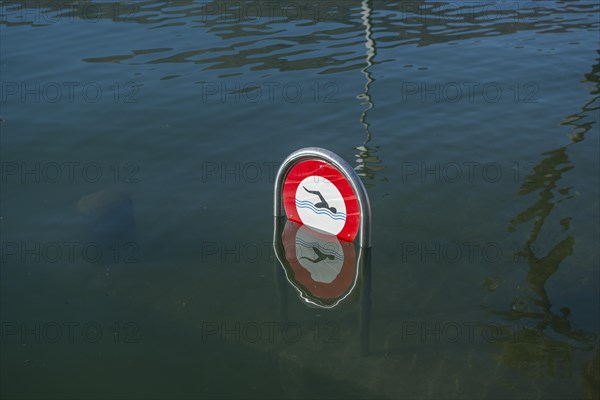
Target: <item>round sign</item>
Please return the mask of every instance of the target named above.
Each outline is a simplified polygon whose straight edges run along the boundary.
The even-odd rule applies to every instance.
[[[353,241],[359,231],[360,215],[358,200],[349,182],[340,171],[330,164],[321,160],[307,160],[294,165],[289,172],[285,180],[283,190],[283,201],[285,210],[289,220],[301,223],[328,234],[335,235],[344,241]]]
[[[348,242],[340,241],[336,236],[324,234],[313,230],[306,226],[288,221],[282,234],[282,241],[285,251],[285,256],[293,273],[292,281],[301,287],[312,297],[327,300],[338,299],[348,292],[352,287],[356,277],[356,259],[354,245]]]

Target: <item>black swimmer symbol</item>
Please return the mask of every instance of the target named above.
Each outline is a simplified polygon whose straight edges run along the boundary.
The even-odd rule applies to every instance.
[[[313,205],[317,208],[325,208],[329,210],[334,214],[336,214],[336,210],[337,211],[335,207],[329,207],[329,205],[320,192],[321,191],[312,191],[307,189],[303,186],[304,190],[309,193],[316,195],[320,198],[321,201]]]
[[[300,257],[300,259],[305,259],[310,261],[315,264],[322,261],[327,259],[332,260],[336,258],[332,255],[325,254],[319,250],[320,249],[316,247],[312,247],[313,250],[317,256],[317,258],[313,259],[311,259],[307,257]]]

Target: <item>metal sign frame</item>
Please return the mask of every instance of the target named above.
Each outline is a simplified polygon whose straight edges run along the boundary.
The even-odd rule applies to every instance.
[[[365,188],[360,178],[351,166],[343,159],[336,154],[328,150],[315,147],[309,147],[300,149],[290,154],[283,162],[279,169],[275,179],[274,200],[274,215],[276,218],[283,217],[285,213],[283,203],[283,188],[285,179],[293,166],[303,161],[316,159],[327,162],[340,171],[350,184],[356,196],[360,210],[359,245],[362,248],[371,248],[371,208],[369,199]]]

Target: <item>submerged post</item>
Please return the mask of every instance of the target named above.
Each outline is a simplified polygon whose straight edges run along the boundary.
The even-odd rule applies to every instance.
[[[371,207],[365,187],[357,174],[346,161],[331,151],[315,147],[310,147],[295,151],[284,160],[276,176],[274,192],[274,215],[277,219],[286,215],[288,219],[337,236],[342,240],[353,241],[358,233],[360,248],[371,248]]]

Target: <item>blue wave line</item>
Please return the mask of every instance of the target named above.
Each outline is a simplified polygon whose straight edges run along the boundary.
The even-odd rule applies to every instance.
[[[334,219],[341,220],[345,220],[346,218],[346,214],[339,212],[341,213],[335,213],[335,214],[330,211],[326,209],[321,208],[317,208],[311,204],[297,203],[296,202],[296,207],[301,208],[307,208],[313,211],[314,213],[319,214],[325,214]]]
[[[325,209],[323,209],[317,208],[311,205],[297,204],[298,207],[303,208],[309,208],[318,213],[325,213],[329,215],[333,218],[345,218],[345,216],[340,213],[333,214],[332,212]]]
[[[302,208],[309,209],[315,213],[317,214],[326,215],[331,218],[335,220],[340,220],[344,221],[346,218],[346,214],[341,212],[334,214],[330,211],[327,209],[318,209],[311,203],[310,202],[306,202],[296,201],[296,205],[298,208]]]
[[[343,221],[345,220],[345,218],[340,216],[341,217],[334,217],[327,213],[326,212],[314,210],[315,209],[305,206],[297,206],[298,208],[302,208],[309,209],[315,213],[318,214],[322,215],[326,215],[330,218],[334,220],[338,220]]]
[[[296,200],[296,204],[301,204],[310,206],[314,208],[316,208],[313,203],[307,200]],[[340,211],[339,211],[334,215],[343,215],[345,216],[346,214]],[[330,212],[332,212],[325,208],[322,209],[322,210]]]
[[[312,211],[316,214],[321,215],[326,215],[330,218],[337,221],[345,221],[345,218],[343,217],[332,217],[331,215],[324,212],[317,211],[308,207],[300,206],[297,207],[300,208],[309,209]]]
[[[311,202],[307,201],[296,201],[296,205],[306,206],[311,208],[315,210],[322,211],[329,213],[333,216],[341,216],[345,217],[347,215],[346,214],[340,211],[339,211],[334,214],[328,209],[324,208],[316,208]]]

